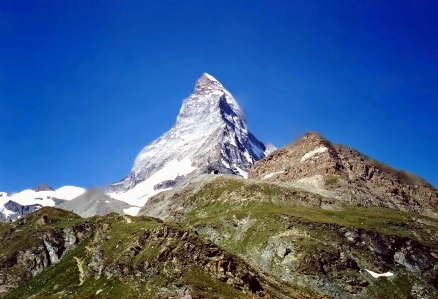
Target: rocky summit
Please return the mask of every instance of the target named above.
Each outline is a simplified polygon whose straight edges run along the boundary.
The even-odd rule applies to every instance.
[[[110,186],[108,194],[113,197],[135,204],[132,198],[147,198],[161,189],[172,187],[178,180],[190,173],[226,173],[246,176],[252,164],[269,154],[275,147],[264,144],[248,131],[245,117],[237,102],[218,80],[205,72],[197,81],[195,85],[194,93],[184,100],[175,124],[170,130],[144,148],[137,156],[131,171],[124,179]]]

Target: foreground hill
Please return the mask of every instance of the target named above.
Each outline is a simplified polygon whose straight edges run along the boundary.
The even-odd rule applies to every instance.
[[[241,258],[216,245],[193,231],[175,223],[165,223],[157,219],[146,217],[131,217],[114,214],[84,219],[70,212],[49,207],[45,207],[12,224],[0,224],[0,236],[3,241],[0,251],[0,295],[4,298],[209,298],[329,298],[287,283],[280,283],[268,276],[259,269],[251,266]]]

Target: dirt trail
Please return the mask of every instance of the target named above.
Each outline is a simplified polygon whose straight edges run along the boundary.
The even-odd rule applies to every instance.
[[[78,257],[74,257],[74,258],[76,261],[78,265],[78,269],[80,274],[79,275],[79,279],[80,283],[79,286],[83,285],[85,278],[85,274],[83,268],[83,260],[79,259]]]
[[[124,215],[123,216],[124,218],[128,224],[132,222],[132,221],[128,216]]]

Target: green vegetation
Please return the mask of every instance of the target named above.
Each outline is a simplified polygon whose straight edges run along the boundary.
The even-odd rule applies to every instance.
[[[325,177],[325,178],[324,182],[326,186],[337,184],[339,182],[339,178],[337,176],[332,175]]]

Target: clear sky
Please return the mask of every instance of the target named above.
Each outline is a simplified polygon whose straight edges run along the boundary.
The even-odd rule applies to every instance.
[[[199,1],[88,1],[36,0],[32,1],[0,0],[0,190],[13,192],[32,187],[43,182],[56,188],[66,185],[85,187],[105,185],[123,178],[129,171],[138,152],[172,126],[184,98],[192,93],[195,81],[204,72],[214,75],[234,96],[247,116],[249,130],[259,139],[281,147],[311,130],[317,131],[333,142],[345,144],[396,168],[413,172],[438,186],[438,17],[438,1],[392,1],[370,0],[308,1]]]

